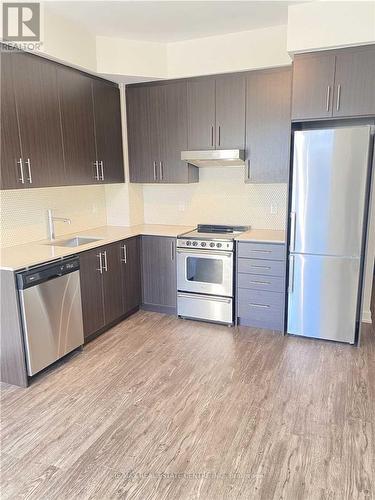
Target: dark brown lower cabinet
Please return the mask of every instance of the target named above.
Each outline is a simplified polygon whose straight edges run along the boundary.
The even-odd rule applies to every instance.
[[[123,310],[125,314],[140,306],[141,300],[141,275],[140,252],[140,241],[139,237],[136,237],[125,240],[120,243],[121,259],[121,276],[122,288]]]
[[[104,304],[105,324],[109,324],[111,323],[124,314],[122,295],[122,287],[120,249],[118,242],[110,245],[105,246],[102,251],[102,262],[103,270],[102,274],[103,278],[103,292]]]
[[[171,237],[149,236],[143,236],[141,242],[142,264],[142,307],[145,309],[174,314],[176,311],[176,297],[177,293],[176,276],[176,261],[175,257],[176,239]]]
[[[138,237],[96,248],[80,254],[81,297],[82,301],[84,333],[85,340],[89,340],[94,335],[138,307],[140,303],[140,258]]]
[[[85,339],[105,326],[103,294],[103,283],[102,274],[100,271],[100,253],[103,248],[99,247],[80,254],[80,271],[81,293],[84,333]]]

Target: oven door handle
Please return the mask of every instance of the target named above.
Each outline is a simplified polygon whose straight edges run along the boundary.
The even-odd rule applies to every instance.
[[[230,304],[232,300],[231,298],[227,298],[214,296],[209,296],[196,294],[186,293],[182,293],[178,292],[177,297],[193,299],[198,300],[203,300],[219,302],[226,303]]]
[[[187,253],[185,254],[194,255],[198,255],[202,257],[205,257],[213,255],[215,256],[219,256],[232,257],[234,253],[230,252],[221,251],[201,250],[193,250],[187,249],[177,248],[177,253],[182,254]]]

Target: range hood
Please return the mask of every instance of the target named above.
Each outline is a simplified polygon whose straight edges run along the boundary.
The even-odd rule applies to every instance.
[[[229,150],[209,150],[187,151],[181,151],[181,160],[198,167],[221,167],[242,166],[245,164],[244,159],[244,150],[236,149]]]

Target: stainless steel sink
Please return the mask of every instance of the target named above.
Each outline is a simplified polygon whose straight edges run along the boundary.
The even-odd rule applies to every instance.
[[[52,241],[46,244],[52,246],[67,247],[76,247],[94,242],[101,240],[102,238],[91,237],[79,236],[75,236],[75,237],[63,240],[53,241]]]

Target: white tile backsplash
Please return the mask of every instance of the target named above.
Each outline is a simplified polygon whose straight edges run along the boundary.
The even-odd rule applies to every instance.
[[[71,225],[61,222],[55,222],[56,235],[61,235],[104,225],[106,224],[106,209],[105,186],[68,186],[66,187],[38,188],[0,191],[0,221],[1,225],[0,242],[3,247],[16,245],[47,238],[47,223],[46,210],[50,208],[54,210],[56,216],[71,218]]]
[[[287,195],[287,184],[244,184],[244,168],[238,167],[200,168],[200,183],[187,185],[144,185],[143,189],[144,211],[144,222],[148,224],[156,223],[163,224],[175,224],[194,225],[198,223],[246,224],[258,229],[285,229]]]

